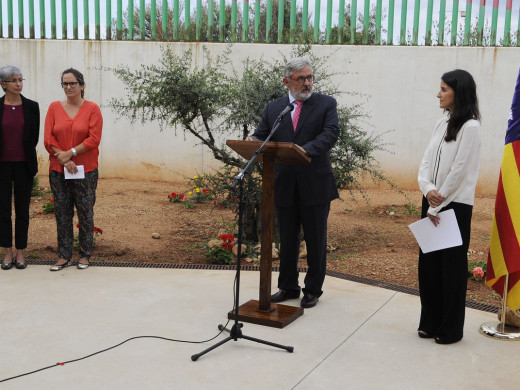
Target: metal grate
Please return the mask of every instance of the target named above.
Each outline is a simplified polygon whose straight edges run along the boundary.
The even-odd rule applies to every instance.
[[[117,267],[140,268],[155,268],[178,269],[211,270],[236,270],[235,265],[190,264],[153,263],[121,262],[108,262],[90,261],[91,266],[102,267]],[[335,271],[327,271],[327,275],[336,278],[373,286],[387,289],[412,295],[419,296],[419,290],[412,288],[398,285],[381,281],[374,280],[358,276],[342,273]],[[500,307],[471,301],[466,301],[466,307],[482,311],[493,313],[497,313]],[[46,260],[26,260],[27,264],[40,265],[53,265],[56,261]],[[259,271],[261,267],[250,265],[241,266],[241,270],[246,271]],[[308,268],[299,268],[299,272],[306,272]],[[273,267],[272,270],[278,272],[280,267]]]

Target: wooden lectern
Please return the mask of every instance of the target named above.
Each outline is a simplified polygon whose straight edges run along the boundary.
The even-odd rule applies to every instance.
[[[239,320],[256,324],[280,328],[284,327],[303,314],[303,309],[299,307],[271,303],[272,246],[274,213],[274,177],[275,163],[308,164],[311,160],[306,154],[293,143],[283,142],[268,142],[255,161],[263,161],[261,224],[261,252],[260,275],[259,301],[251,300],[239,307]],[[246,160],[250,160],[263,143],[259,141],[226,140],[226,144]],[[229,319],[235,319],[235,312],[231,310],[228,314]]]

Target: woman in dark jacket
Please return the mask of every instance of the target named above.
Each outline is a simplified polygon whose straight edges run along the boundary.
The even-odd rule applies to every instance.
[[[29,210],[33,179],[38,170],[36,147],[39,137],[40,117],[39,106],[37,102],[30,100],[21,95],[23,84],[22,71],[17,67],[9,65],[0,68],[0,84],[5,93],[0,99],[0,247],[5,248],[5,257],[0,268],[4,270],[11,269],[14,264],[19,270],[26,267],[23,251],[27,246],[29,219]],[[13,233],[11,216],[13,187],[14,187],[15,219],[15,247],[17,251],[15,256],[12,249]]]

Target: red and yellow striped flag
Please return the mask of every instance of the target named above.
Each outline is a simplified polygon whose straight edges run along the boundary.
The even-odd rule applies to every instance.
[[[517,310],[520,306],[520,70],[518,77],[513,98],[509,120],[496,198],[495,209],[490,240],[490,246],[488,255],[486,284],[492,288],[503,297],[504,293],[504,284],[506,276],[509,275],[507,298],[507,306],[513,310]]]

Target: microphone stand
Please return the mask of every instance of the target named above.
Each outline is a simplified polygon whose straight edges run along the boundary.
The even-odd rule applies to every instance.
[[[226,328],[221,324],[217,325],[219,330],[228,332],[230,335],[223,340],[201,352],[191,356],[191,360],[195,361],[200,357],[231,340],[237,341],[239,339],[244,339],[282,349],[292,353],[294,349],[292,346],[286,346],[279,344],[244,335],[241,329],[244,325],[239,322],[239,302],[240,282],[241,260],[242,239],[243,231],[243,212],[244,208],[243,191],[243,184],[245,175],[251,165],[256,159],[267,143],[278,128],[285,114],[281,114],[277,119],[270,134],[259,148],[254,154],[248,163],[236,177],[231,187],[234,189],[239,183],[239,207],[238,230],[238,238],[237,242],[238,248],[237,252],[236,287],[234,302],[234,324],[230,330]]]

